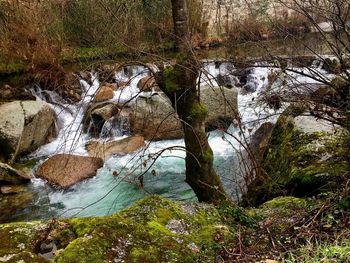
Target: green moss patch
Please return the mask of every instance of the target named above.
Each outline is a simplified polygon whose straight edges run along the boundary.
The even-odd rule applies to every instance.
[[[157,196],[152,196],[141,201],[117,214],[108,217],[90,218],[75,218],[62,221],[51,221],[45,224],[40,222],[7,224],[0,226],[0,256],[16,255],[16,260],[25,260],[25,262],[42,262],[36,257],[41,243],[48,240],[55,243],[58,250],[53,260],[60,263],[71,262],[105,262],[122,260],[129,262],[213,262],[222,243],[232,238],[233,234],[229,228],[221,222],[221,216],[214,206],[202,204],[175,203]]]

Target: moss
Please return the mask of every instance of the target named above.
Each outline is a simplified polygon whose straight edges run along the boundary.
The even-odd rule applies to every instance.
[[[213,262],[218,251],[224,242],[232,239],[233,233],[221,220],[221,215],[214,206],[202,204],[187,204],[173,202],[157,196],[151,196],[112,216],[95,218],[76,218],[63,221],[56,221],[52,226],[50,222],[46,224],[38,222],[0,225],[0,257],[4,255],[23,253],[21,259],[28,255],[33,255],[34,260],[29,262],[40,262],[33,251],[46,239],[55,242],[60,250],[54,261],[59,263],[86,262],[102,262],[118,260],[128,262]],[[47,233],[49,224],[53,228]]]
[[[189,108],[188,120],[203,119],[204,119],[207,113],[207,109],[206,108],[202,103],[198,102],[192,104],[190,110]]]
[[[257,215],[264,219],[262,222],[268,221],[271,226],[271,231],[274,231],[276,233],[282,233],[291,227],[302,218],[309,213],[313,206],[313,202],[303,199],[290,196],[284,197],[278,197],[271,200],[265,203],[259,207],[256,211]],[[273,224],[270,223],[273,222]]]
[[[157,196],[153,196],[140,201],[129,208],[113,216],[100,218],[84,218],[67,220],[78,238],[69,244],[56,258],[56,262],[74,262],[78,258],[80,262],[102,262],[106,260],[122,259],[128,262],[194,262],[201,256],[198,251],[194,251],[190,244],[197,247],[199,251],[204,253],[212,260],[218,247],[215,238],[215,234],[219,233],[228,239],[232,233],[220,223],[220,216],[215,207],[196,204],[190,205],[190,213],[179,204]]]
[[[244,197],[244,203],[256,206],[266,201],[278,196],[292,195],[298,197],[317,195],[322,192],[332,191],[337,189],[337,185],[343,180],[342,176],[347,170],[347,163],[344,156],[346,156],[345,138],[341,132],[335,134],[324,132],[304,133],[296,129],[294,125],[294,120],[295,114],[300,114],[300,110],[295,110],[295,108],[290,108],[283,114],[279,118],[273,130],[269,144],[269,147],[264,156],[262,163],[263,168],[266,172],[266,176],[257,178],[249,187],[247,194]]]
[[[30,250],[34,249],[33,243],[38,232],[46,226],[39,222],[33,222],[31,223],[15,223],[0,225],[0,239],[1,249],[16,249],[23,246],[24,243],[26,249]]]
[[[161,81],[164,87],[166,93],[173,93],[178,91],[181,90],[181,87],[177,81],[179,77],[178,76],[179,73],[178,72],[175,67],[171,66],[164,68],[164,70],[161,79]]]
[[[208,148],[207,150],[203,152],[202,156],[204,160],[204,161],[209,162],[213,160],[213,152],[211,148]]]
[[[220,217],[224,219],[227,224],[233,227],[237,226],[238,225],[242,225],[253,228],[256,227],[257,223],[260,219],[252,210],[248,210],[238,206],[230,203],[226,204],[221,204],[218,208],[219,214],[220,212]]]
[[[13,251],[9,253],[1,254],[1,250],[0,253],[0,262],[15,263],[44,263],[51,262],[31,252],[27,251]]]

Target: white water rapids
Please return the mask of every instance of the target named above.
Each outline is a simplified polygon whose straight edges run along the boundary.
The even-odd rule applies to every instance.
[[[137,176],[147,169],[151,162],[150,160],[144,168],[144,161],[148,160],[148,156],[169,147],[176,146],[184,146],[184,140],[166,140],[168,141],[147,142],[148,147],[141,149],[135,153],[122,156],[114,156],[108,159],[95,177],[81,182],[66,190],[57,190],[52,188],[41,179],[33,179],[30,188],[36,195],[35,202],[24,212],[28,220],[36,218],[46,218],[53,215],[66,217],[77,216],[101,216],[113,213],[129,205],[148,194],[159,194],[166,197],[178,200],[196,200],[194,193],[185,182],[185,152],[178,150],[167,150],[158,158],[151,169],[156,171],[156,177],[149,172],[144,176],[144,189],[140,189]],[[286,105],[277,112],[261,103],[258,98],[265,93],[268,83],[268,75],[277,69],[266,64],[258,64],[250,70],[246,83],[256,91],[244,94],[239,88],[238,103],[238,109],[242,124],[243,130],[238,129],[232,124],[226,133],[218,130],[209,133],[209,142],[214,152],[215,159],[214,164],[216,170],[221,176],[226,189],[233,199],[239,197],[243,183],[239,166],[239,153],[243,152],[241,144],[233,137],[242,139],[244,135],[248,139],[263,122],[275,122],[279,114]],[[92,85],[81,79],[83,98],[78,104],[69,104],[53,92],[44,92],[39,89],[33,90],[38,100],[44,100],[51,104],[58,117],[58,124],[59,134],[53,142],[43,146],[30,156],[44,159],[57,153],[67,153],[81,155],[87,155],[85,144],[91,138],[83,132],[82,122],[84,114],[100,85],[98,75],[93,72],[92,77]],[[149,96],[149,93],[140,93],[137,84],[140,79],[150,74],[147,68],[132,66],[126,71],[116,72],[115,77],[118,81],[125,81],[131,79],[129,86],[115,92],[114,97],[111,101],[125,102],[138,96]],[[212,62],[207,62],[202,70],[209,75],[203,74],[200,82],[202,86],[210,84],[217,87],[215,78],[219,75],[229,74],[235,68],[229,63],[223,63],[219,66]],[[276,81],[270,92],[294,86],[308,85],[318,83],[312,78],[290,71],[287,77]],[[318,65],[310,69],[293,68],[293,70],[310,74],[327,75]],[[117,129],[108,135],[118,140],[124,134],[117,130],[118,124],[109,123],[109,128]],[[231,76],[232,85],[236,83],[238,78]],[[113,171],[118,171],[119,177],[112,177]]]

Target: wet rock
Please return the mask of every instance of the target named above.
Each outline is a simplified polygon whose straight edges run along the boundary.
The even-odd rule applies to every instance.
[[[266,122],[268,123],[263,123],[256,131],[253,135],[249,144],[249,148],[257,162],[260,163],[269,145],[269,141],[274,127],[274,124],[270,122]]]
[[[115,74],[118,69],[119,69],[120,65],[116,64],[111,64],[113,65],[101,65],[97,70],[100,82],[102,82],[115,83],[116,81]]]
[[[130,122],[132,133],[144,136],[146,140],[153,140],[176,139],[183,137],[182,125],[169,100],[162,92],[158,92],[158,95],[147,97],[138,97],[135,104],[130,106],[132,113],[130,116]],[[232,121],[237,115],[237,89],[232,89],[206,86],[201,89],[200,99],[206,108],[208,113],[205,120],[205,124],[208,129],[206,130],[213,130],[218,128],[225,129],[230,125]]]
[[[58,186],[63,188],[67,188],[81,181],[95,176],[98,169],[103,166],[103,160],[100,158],[79,156],[75,155],[63,154],[59,154],[50,158],[42,164],[36,172],[36,176],[44,179],[48,181],[51,185]]]
[[[257,88],[255,83],[254,82],[250,82],[246,84],[243,86],[244,91],[247,93],[251,93],[255,92]]]
[[[91,114],[93,119],[94,117],[95,116],[101,118],[106,121],[107,120],[108,120],[119,113],[119,109],[117,104],[110,103],[100,107],[98,107],[92,110]]]
[[[97,141],[89,141],[86,145],[86,149],[91,157],[98,157],[104,160],[108,159],[108,158],[114,154],[126,154],[131,153],[144,146],[145,142],[144,143],[144,138],[141,136],[133,136],[118,140],[105,142]]]
[[[0,92],[0,99],[6,100],[10,99],[14,97],[14,90],[11,86],[7,85],[3,85],[5,86],[1,87]]]
[[[7,84],[3,85],[5,86],[0,86],[0,101],[4,101],[23,100],[35,100],[35,97],[26,89],[22,87],[13,87]]]
[[[119,110],[119,108],[117,104],[108,102],[104,102],[100,103],[95,103],[90,106],[87,110],[84,117],[83,122],[83,124],[84,132],[88,132],[88,128],[90,128],[89,133],[90,135],[94,137],[98,137],[100,134],[103,126],[105,122],[109,120],[118,114]]]
[[[81,100],[81,96],[82,92],[80,82],[79,76],[76,75],[72,73],[66,73],[63,85],[58,88],[56,86],[54,90],[56,91],[65,99],[72,102],[77,102]]]
[[[236,84],[239,86],[243,86],[247,83],[248,79],[248,76],[253,72],[253,68],[242,68],[244,69],[239,69],[235,70],[232,74],[236,77],[238,78],[239,82]]]
[[[1,196],[0,201],[0,223],[12,222],[13,218],[17,217],[16,215],[25,209],[27,209],[29,205],[33,202],[34,197],[32,193],[28,192],[20,192],[20,193]],[[2,238],[1,235],[0,233],[0,238]],[[3,239],[2,242],[4,241]]]
[[[18,185],[29,182],[30,181],[30,177],[22,173],[8,165],[9,164],[0,163],[0,185],[5,185],[3,184],[10,185]],[[1,191],[3,190],[2,188]]]
[[[94,102],[100,102],[109,100],[113,98],[114,96],[114,92],[112,88],[108,86],[102,86],[97,92],[95,95],[94,100]]]
[[[172,108],[170,100],[162,93],[158,93],[160,94],[150,97],[141,97],[141,96],[137,98],[135,104],[130,106],[132,114],[130,116],[130,124],[133,134],[139,134],[143,136],[146,140],[155,140],[174,139],[181,138],[183,135],[181,124],[173,108]]]
[[[130,81],[117,81],[116,84],[117,88],[119,89],[124,87],[130,84]]]
[[[141,91],[145,92],[149,92],[153,90],[159,90],[159,88],[156,83],[155,78],[152,76],[148,76],[141,79],[140,80],[137,85],[137,86],[140,90]]]
[[[24,190],[22,186],[1,186],[0,189],[0,193],[4,194],[5,195],[12,194],[16,194],[24,191]]]
[[[231,76],[227,74],[223,75],[224,74],[219,74],[216,78],[216,80],[219,86],[226,87],[233,87],[235,83],[233,81],[232,76]]]
[[[55,113],[47,103],[39,101],[15,101],[13,102],[0,105],[0,110],[2,117],[0,120],[0,155],[6,160],[15,160],[17,157],[35,150],[42,145],[50,141],[55,134]]]
[[[77,74],[81,79],[85,81],[90,85],[92,85],[93,82],[92,77],[93,77],[91,73],[90,72],[82,71],[83,72],[78,72]]]
[[[230,125],[237,115],[237,97],[238,93],[236,88],[232,88],[230,89],[222,87],[211,87],[207,86],[202,88],[200,96],[201,101],[207,109],[207,115],[205,121],[205,123],[207,130],[221,129],[226,130]]]

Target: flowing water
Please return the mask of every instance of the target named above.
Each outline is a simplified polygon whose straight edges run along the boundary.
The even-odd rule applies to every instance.
[[[185,153],[179,146],[184,146],[184,140],[165,140],[167,141],[147,142],[147,146],[134,153],[122,156],[113,156],[106,161],[95,177],[81,182],[66,190],[60,190],[54,189],[41,179],[33,178],[29,188],[35,195],[35,201],[18,215],[22,220],[43,219],[52,216],[61,217],[84,216],[101,216],[113,213],[127,206],[149,194],[158,194],[172,199],[197,201],[192,189],[185,183]],[[242,130],[232,123],[227,132],[217,130],[209,133],[209,143],[213,149],[215,158],[214,163],[215,168],[222,178],[225,188],[233,199],[239,198],[243,185],[241,163],[244,159],[243,148],[235,138],[242,140],[250,137],[261,124],[268,121],[275,122],[279,114],[287,104],[278,111],[273,110],[259,100],[260,96],[264,95],[269,84],[268,75],[279,70],[271,65],[261,63],[250,69],[246,83],[252,89],[249,93],[239,90],[238,101],[238,109],[242,125]],[[69,104],[53,92],[42,91],[37,87],[31,90],[38,100],[45,100],[51,105],[57,115],[58,137],[52,142],[43,146],[31,155],[30,158],[39,158],[43,161],[50,156],[60,153],[67,153],[88,156],[84,146],[86,142],[90,139],[88,133],[83,132],[82,122],[84,114],[100,85],[98,75],[93,72],[92,77],[92,85],[81,79],[83,98],[78,104]],[[119,81],[129,81],[129,85],[125,88],[114,92],[114,97],[111,101],[121,103],[133,101],[139,96],[149,96],[153,94],[138,91],[137,84],[140,79],[151,74],[149,70],[141,66],[131,66],[115,74],[115,78]],[[279,91],[283,85],[288,90],[302,84],[314,84],[318,82],[293,71],[297,71],[305,73],[326,75],[319,65],[315,65],[311,70],[292,68],[288,77],[284,76],[272,86],[269,92]],[[200,81],[201,86],[209,85],[217,86],[216,79],[218,75],[229,75],[234,69],[234,65],[227,63],[218,64],[210,61],[206,61]],[[100,140],[120,139],[131,134],[128,128],[128,119],[124,118],[113,119],[105,123],[101,135]],[[234,86],[240,81],[236,76],[229,76],[230,81]],[[139,178],[143,174],[143,188],[141,188]],[[118,172],[118,177],[112,176],[114,171]],[[158,157],[155,161],[154,156]]]

